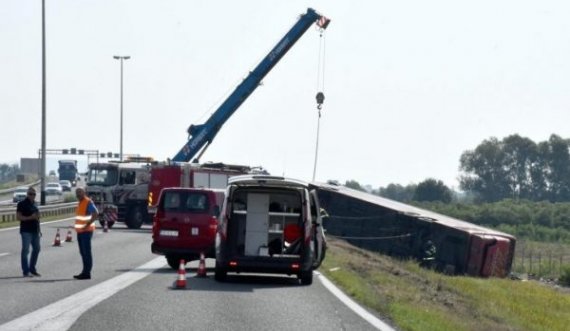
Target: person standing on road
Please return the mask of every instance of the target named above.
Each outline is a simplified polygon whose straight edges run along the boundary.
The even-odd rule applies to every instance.
[[[41,276],[36,269],[36,265],[40,250],[40,239],[41,235],[39,222],[40,216],[39,210],[35,202],[36,191],[31,185],[28,189],[26,198],[18,203],[16,214],[17,218],[20,222],[20,234],[22,239],[21,262],[21,266],[24,277]],[[32,248],[31,257],[28,259],[30,245]]]
[[[95,225],[94,223],[97,218],[98,212],[92,200],[87,197],[83,188],[76,188],[76,196],[78,200],[78,205],[76,211],[75,226],[80,254],[82,259],[83,269],[81,273],[73,276],[76,279],[90,279],[93,262],[91,248],[91,241],[93,233],[95,229]]]

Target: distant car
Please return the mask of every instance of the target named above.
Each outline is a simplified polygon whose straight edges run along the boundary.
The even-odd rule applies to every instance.
[[[61,185],[62,189],[62,191],[71,191],[72,187],[72,183],[68,180],[60,180],[59,183]]]
[[[17,187],[13,194],[13,202],[16,203],[21,201],[25,199],[26,197],[28,188],[26,187]]]
[[[61,185],[59,183],[53,182],[51,183],[47,183],[46,185],[45,192],[46,190],[46,195],[61,195],[63,194],[63,190]]]

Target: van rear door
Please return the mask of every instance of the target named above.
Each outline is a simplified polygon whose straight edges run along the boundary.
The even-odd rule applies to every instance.
[[[215,198],[211,191],[204,190],[164,190],[162,196],[161,211],[161,215],[159,236],[161,240],[168,241],[171,248],[188,249],[197,252],[211,250],[214,244],[215,235],[217,227],[217,222],[214,214]]]

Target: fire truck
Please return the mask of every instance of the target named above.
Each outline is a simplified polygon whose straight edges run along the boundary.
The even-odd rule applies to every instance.
[[[130,228],[136,229],[151,221],[151,215],[148,214],[147,205],[152,205],[163,187],[191,187],[214,188],[225,188],[229,177],[249,173],[256,170],[247,166],[229,165],[221,163],[189,164],[180,164],[157,162],[151,158],[143,157],[132,157],[122,162],[94,163],[89,165],[89,169],[86,181],[86,193],[94,202],[99,211],[99,221],[101,226],[107,225],[110,229],[116,222],[123,222]]]

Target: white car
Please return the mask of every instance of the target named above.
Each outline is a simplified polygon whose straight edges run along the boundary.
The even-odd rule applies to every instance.
[[[61,186],[63,191],[71,191],[72,187],[72,183],[68,180],[60,180],[59,183]]]
[[[13,202],[16,203],[21,201],[25,199],[27,195],[27,192],[28,188],[26,187],[19,187],[17,188],[16,188],[13,194]]]
[[[63,194],[63,190],[61,185],[59,183],[55,182],[51,183],[47,183],[46,185],[45,192],[46,190],[46,195],[61,195]]]

